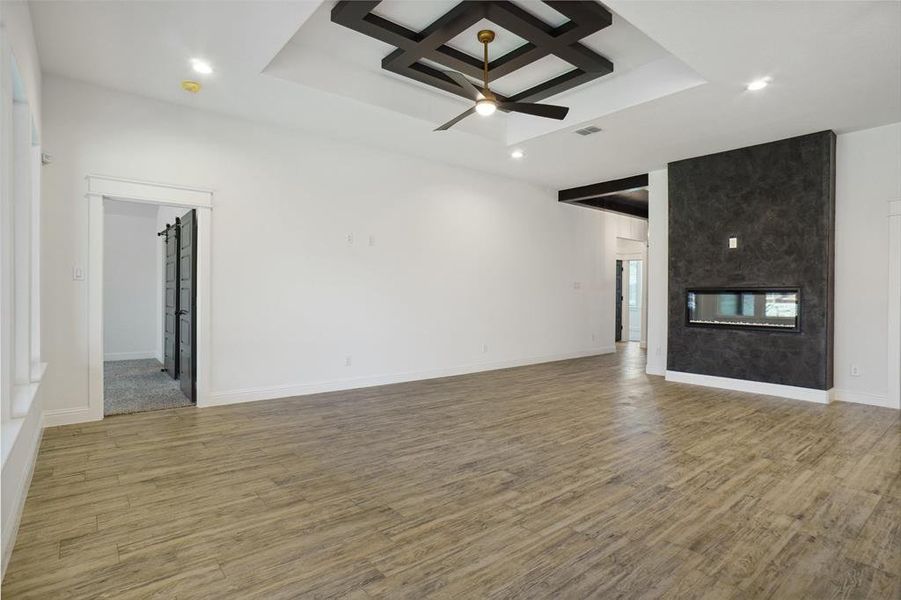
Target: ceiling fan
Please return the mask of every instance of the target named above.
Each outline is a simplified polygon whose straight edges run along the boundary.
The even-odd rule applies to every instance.
[[[559,120],[563,120],[569,111],[568,107],[543,104],[501,101],[490,91],[488,84],[488,44],[495,39],[495,32],[491,30],[480,30],[477,35],[478,41],[484,45],[484,54],[483,89],[479,90],[464,74],[454,71],[443,72],[466,91],[475,102],[474,106],[446,123],[435,129],[435,131],[445,131],[463,119],[475,113],[485,116],[491,115],[498,109],[505,112],[515,112]]]

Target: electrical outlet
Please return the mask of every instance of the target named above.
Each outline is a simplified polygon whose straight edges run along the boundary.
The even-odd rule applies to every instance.
[[[488,344],[483,344],[482,347],[482,353],[487,353],[488,351]]]
[[[851,377],[852,376],[857,377],[861,375],[860,369],[858,365],[851,365],[850,370]]]
[[[573,289],[577,290],[581,289],[582,285],[580,281],[576,281],[574,282],[573,283]]]
[[[350,356],[346,356],[345,359],[345,365],[346,367],[350,367],[352,364],[352,357]]]
[[[85,279],[84,272],[83,268],[79,266],[73,266],[73,280],[77,281],[81,281]]]
[[[352,246],[354,243],[354,236],[352,233],[348,233],[346,237],[346,241],[349,246]]]
[[[591,337],[593,343],[597,341],[597,334],[593,333]]]
[[[369,246],[374,246],[376,245],[375,241],[375,237],[374,235],[370,235],[369,238]]]

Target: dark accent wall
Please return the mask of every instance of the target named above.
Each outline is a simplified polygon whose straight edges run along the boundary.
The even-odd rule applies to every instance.
[[[834,220],[835,136],[831,130],[668,164],[669,191],[669,303],[668,370],[827,390],[833,386]],[[782,332],[686,327],[686,289],[709,287],[768,287],[798,287],[801,291],[800,332]],[[738,249],[728,249],[728,237],[738,237]]]

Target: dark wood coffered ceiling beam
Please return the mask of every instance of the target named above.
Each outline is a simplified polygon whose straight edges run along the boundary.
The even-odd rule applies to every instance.
[[[511,2],[498,0],[484,2],[468,0],[461,2],[420,32],[413,31],[372,13],[380,1],[360,1],[342,0],[333,7],[331,14],[332,21],[396,47],[381,61],[381,68],[469,99],[468,94],[439,69],[422,61],[439,64],[443,69],[459,71],[479,82],[482,78],[482,60],[446,45],[447,43],[484,18],[525,40],[525,44],[488,63],[488,76],[490,81],[512,73],[552,54],[573,65],[572,70],[508,97],[498,96],[499,101],[530,102],[542,100],[613,72],[613,63],[578,41],[610,25],[613,17],[603,6],[592,0],[579,0],[567,2],[548,1],[544,2],[570,20],[555,28]]]

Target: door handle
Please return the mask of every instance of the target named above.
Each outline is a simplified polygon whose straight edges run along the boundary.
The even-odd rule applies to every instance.
[[[182,309],[178,311],[177,310],[176,315],[180,315],[189,314],[189,311],[184,309]]]

